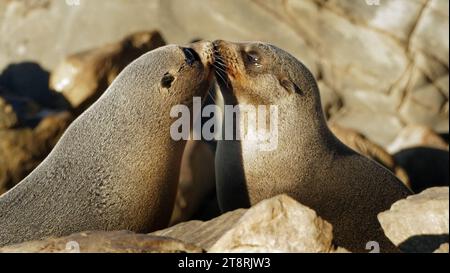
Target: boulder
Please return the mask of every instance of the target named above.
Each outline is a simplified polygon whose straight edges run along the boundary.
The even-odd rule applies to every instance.
[[[404,149],[416,147],[427,147],[440,149],[447,150],[449,149],[449,145],[442,137],[429,127],[425,126],[417,125],[409,125],[402,129],[399,133],[395,139],[387,148],[388,152],[392,154],[396,153]]]
[[[165,41],[158,31],[146,31],[132,34],[117,42],[100,47],[94,49],[71,55],[58,65],[51,75],[50,80],[50,87],[54,90],[63,94],[72,107],[76,109],[80,112],[84,110],[102,94],[121,71],[130,63],[141,55],[158,47],[165,45]]]
[[[434,187],[426,190],[420,193],[401,200],[393,204],[390,210],[380,213],[378,218],[387,237],[404,252],[432,252],[440,247],[440,245],[449,241],[449,187]]]
[[[47,113],[45,118],[39,124],[36,128],[24,128],[0,130],[0,188],[7,190],[19,182],[27,175],[44,159],[54,146],[70,123],[72,119],[72,115],[66,111],[59,113]]]
[[[49,238],[38,241],[32,241],[0,248],[0,253],[106,253],[197,253],[202,253],[202,249],[193,245],[187,244],[174,239],[143,234],[138,234],[128,231],[112,231],[110,232],[100,231],[94,232],[82,232],[59,238]]]
[[[286,195],[281,195],[263,201],[249,209],[237,222],[233,227],[229,230],[209,249],[209,252],[309,252],[313,253],[324,252],[329,252],[333,250],[332,241],[333,237],[332,232],[332,226],[327,222],[323,220],[311,209],[302,205]]]
[[[169,237],[178,239],[187,243],[198,245],[209,252],[320,252],[349,253],[346,249],[334,247],[331,242],[333,238],[331,225],[322,219],[312,210],[300,204],[286,195],[280,195],[261,202],[249,209],[240,209],[226,213],[209,221],[190,221],[181,223],[163,230],[151,233],[152,235]]]
[[[103,0],[81,1],[79,5],[69,5],[64,1],[47,0],[43,1],[9,0],[0,4],[0,36],[9,38],[0,40],[0,69],[12,63],[22,62],[27,60],[41,64],[47,70],[52,70],[66,56],[114,42],[131,33],[151,29],[162,29],[168,42],[181,44],[198,37],[211,40],[219,38],[234,41],[257,40],[266,41],[286,50],[305,63],[319,82],[327,115],[341,125],[357,130],[379,145],[385,147],[391,143],[404,126],[416,124],[427,126],[439,133],[448,132],[448,28],[449,24],[448,1],[436,0],[412,1],[408,0],[382,1],[379,6],[369,5],[364,1],[316,0],[292,1],[274,1],[258,0],[250,1],[230,0],[226,1],[138,0],[131,2]],[[77,35],[60,35],[66,33]]]
[[[1,97],[0,98],[0,130],[14,127],[18,123],[18,119],[16,114],[12,106],[6,100]]]
[[[208,221],[202,221],[194,220],[177,224],[177,225],[158,231],[151,233],[153,235],[175,238],[188,243],[196,245],[206,250],[210,249],[212,245],[230,229],[233,227],[233,226],[245,212],[245,209],[240,209],[226,213],[218,217]]]

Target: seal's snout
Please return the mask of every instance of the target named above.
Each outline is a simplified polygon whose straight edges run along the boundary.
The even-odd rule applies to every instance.
[[[200,56],[199,55],[196,51],[191,48],[182,48],[182,50],[185,56],[185,60],[188,65],[192,65],[197,61],[201,62]]]
[[[213,46],[212,42],[208,41],[201,41],[190,44],[189,49],[193,51],[197,55],[198,59],[197,61],[201,62],[205,67],[209,67],[213,65],[214,61],[214,53]]]

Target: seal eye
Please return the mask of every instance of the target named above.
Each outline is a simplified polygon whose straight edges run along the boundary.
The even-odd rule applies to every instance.
[[[161,80],[161,86],[165,88],[170,88],[172,83],[173,82],[175,78],[168,72],[166,72]]]
[[[250,52],[246,52],[246,58],[248,63],[255,65],[259,67],[261,66],[260,62],[260,58],[259,54],[255,51],[248,51]]]
[[[286,78],[284,78],[279,81],[281,85],[289,94],[293,94],[296,93],[300,95],[303,95],[303,91],[295,84],[290,80]]]

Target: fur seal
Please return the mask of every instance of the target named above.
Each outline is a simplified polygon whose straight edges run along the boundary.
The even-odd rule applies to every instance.
[[[365,245],[370,241],[377,241],[382,252],[397,251],[384,235],[377,218],[377,214],[388,209],[394,202],[412,193],[389,171],[374,161],[363,156],[352,150],[339,141],[328,128],[321,105],[319,91],[313,75],[303,64],[290,54],[272,45],[259,42],[241,43],[233,43],[219,40],[214,42],[216,74],[226,105],[274,105],[278,107],[278,144],[275,150],[258,150],[253,139],[229,140],[218,140],[216,154],[216,179],[219,204],[223,211],[251,205],[279,194],[286,193],[302,203],[316,210],[318,214],[333,225],[335,242],[339,246],[358,252],[368,252]],[[235,126],[239,126],[241,135],[252,128],[242,128],[246,119],[235,120]]]
[[[166,226],[169,221],[175,197],[182,155],[186,141],[176,141],[171,138],[169,127],[174,120],[170,115],[171,106],[182,104],[190,107],[194,96],[202,96],[213,82],[214,76],[211,67],[213,57],[212,42],[202,42],[186,46],[168,45],[144,54],[124,69],[101,97],[72,123],[46,159],[28,176],[15,187],[0,197],[0,246],[52,236],[62,236],[86,230],[128,230],[136,232],[149,232]]]

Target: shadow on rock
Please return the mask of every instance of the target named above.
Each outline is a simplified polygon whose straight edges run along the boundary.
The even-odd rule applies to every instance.
[[[416,193],[428,188],[438,186],[449,186],[449,152],[445,150],[425,147],[417,147],[403,150],[394,155],[395,160],[407,173],[410,180],[411,188]]]
[[[49,72],[42,68],[39,64],[32,62],[21,62],[23,63],[12,64],[6,67],[0,75],[0,95],[12,105],[19,118],[21,125],[34,127],[40,120],[38,112],[43,108],[54,110],[65,110],[69,108],[69,104],[62,95],[51,91],[49,87]]]
[[[440,235],[418,235],[410,237],[399,245],[399,249],[404,252],[411,253],[432,253],[441,246],[439,245],[449,242],[449,234],[444,234]]]

